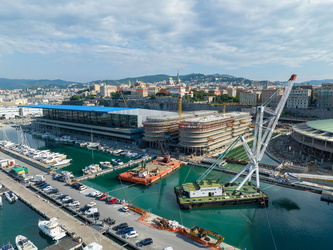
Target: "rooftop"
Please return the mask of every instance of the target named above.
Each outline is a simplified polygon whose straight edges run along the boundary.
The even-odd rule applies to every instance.
[[[43,105],[23,105],[19,107],[23,107],[33,108],[48,109],[66,110],[73,111],[78,111],[95,112],[106,113],[118,111],[127,110],[133,110],[130,108],[110,107],[89,106],[85,106],[65,105],[45,105],[41,104]]]
[[[306,125],[314,129],[315,129],[327,132],[333,133],[333,119],[329,119],[325,120],[322,120],[310,121],[306,123]]]

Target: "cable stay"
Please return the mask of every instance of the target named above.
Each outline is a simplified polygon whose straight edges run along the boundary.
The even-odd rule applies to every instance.
[[[205,179],[206,176],[217,166],[221,163],[224,158],[229,152],[237,143],[241,138],[243,136],[238,136],[236,140],[232,142],[228,148],[221,154],[220,155],[216,161],[201,175],[197,181],[198,182],[200,182]]]

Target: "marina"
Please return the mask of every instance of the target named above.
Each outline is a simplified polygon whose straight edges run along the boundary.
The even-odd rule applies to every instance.
[[[116,170],[92,179],[82,181],[85,185],[109,194],[114,197],[122,198],[135,205],[165,218],[170,218],[191,229],[194,225],[210,229],[224,236],[226,242],[239,248],[256,249],[262,249],[273,248],[272,238],[268,229],[266,212],[272,226],[273,234],[278,248],[287,248],[291,244],[297,249],[306,249],[310,246],[316,247],[320,246],[320,249],[330,249],[325,247],[333,230],[319,221],[332,220],[329,206],[322,202],[319,195],[262,183],[262,190],[271,198],[268,207],[259,208],[246,206],[231,209],[227,207],[217,208],[213,207],[201,208],[197,210],[186,211],[179,210],[177,201],[174,197],[173,187],[185,182],[194,181],[200,177],[205,170],[201,167],[196,167],[192,165],[186,165],[166,178],[148,188],[121,183],[117,177],[124,170]],[[54,151],[66,149],[66,154],[73,159],[72,164],[63,170],[72,170],[78,176],[83,174],[79,172],[85,165],[79,164],[80,158],[87,164],[91,159],[91,150],[71,146],[59,147],[55,144],[50,148]],[[213,170],[208,177],[218,178],[222,182],[227,182],[231,176],[223,172]],[[94,151],[94,162],[110,161],[110,155]],[[308,238],[310,227],[313,238]],[[288,241],[285,240],[284,234],[288,234]],[[252,241],[260,236],[261,241]],[[318,211],[314,217],[312,210]],[[298,241],[299,237],[304,237],[302,241]],[[232,164],[225,166],[230,169]],[[318,236],[322,241],[315,240]],[[37,227],[37,220],[33,223]],[[32,238],[32,242],[39,244]],[[306,222],[301,218],[307,218]],[[320,228],[316,226],[320,222]],[[298,225],[299,220],[302,224]]]

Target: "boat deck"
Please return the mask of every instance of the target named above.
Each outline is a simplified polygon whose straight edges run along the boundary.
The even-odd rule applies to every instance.
[[[156,159],[151,161],[146,164],[142,163],[141,164],[140,166],[133,169],[120,174],[118,176],[119,179],[131,182],[148,185],[152,183],[156,182],[180,167],[181,166],[183,162],[172,159],[168,162],[167,163],[163,162],[163,158],[158,158]],[[141,173],[146,173],[145,176]]]

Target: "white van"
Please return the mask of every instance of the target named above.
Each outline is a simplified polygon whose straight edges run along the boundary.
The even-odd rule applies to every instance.
[[[99,211],[98,210],[97,208],[91,208],[87,210],[83,213],[86,215],[89,215],[94,213]]]

